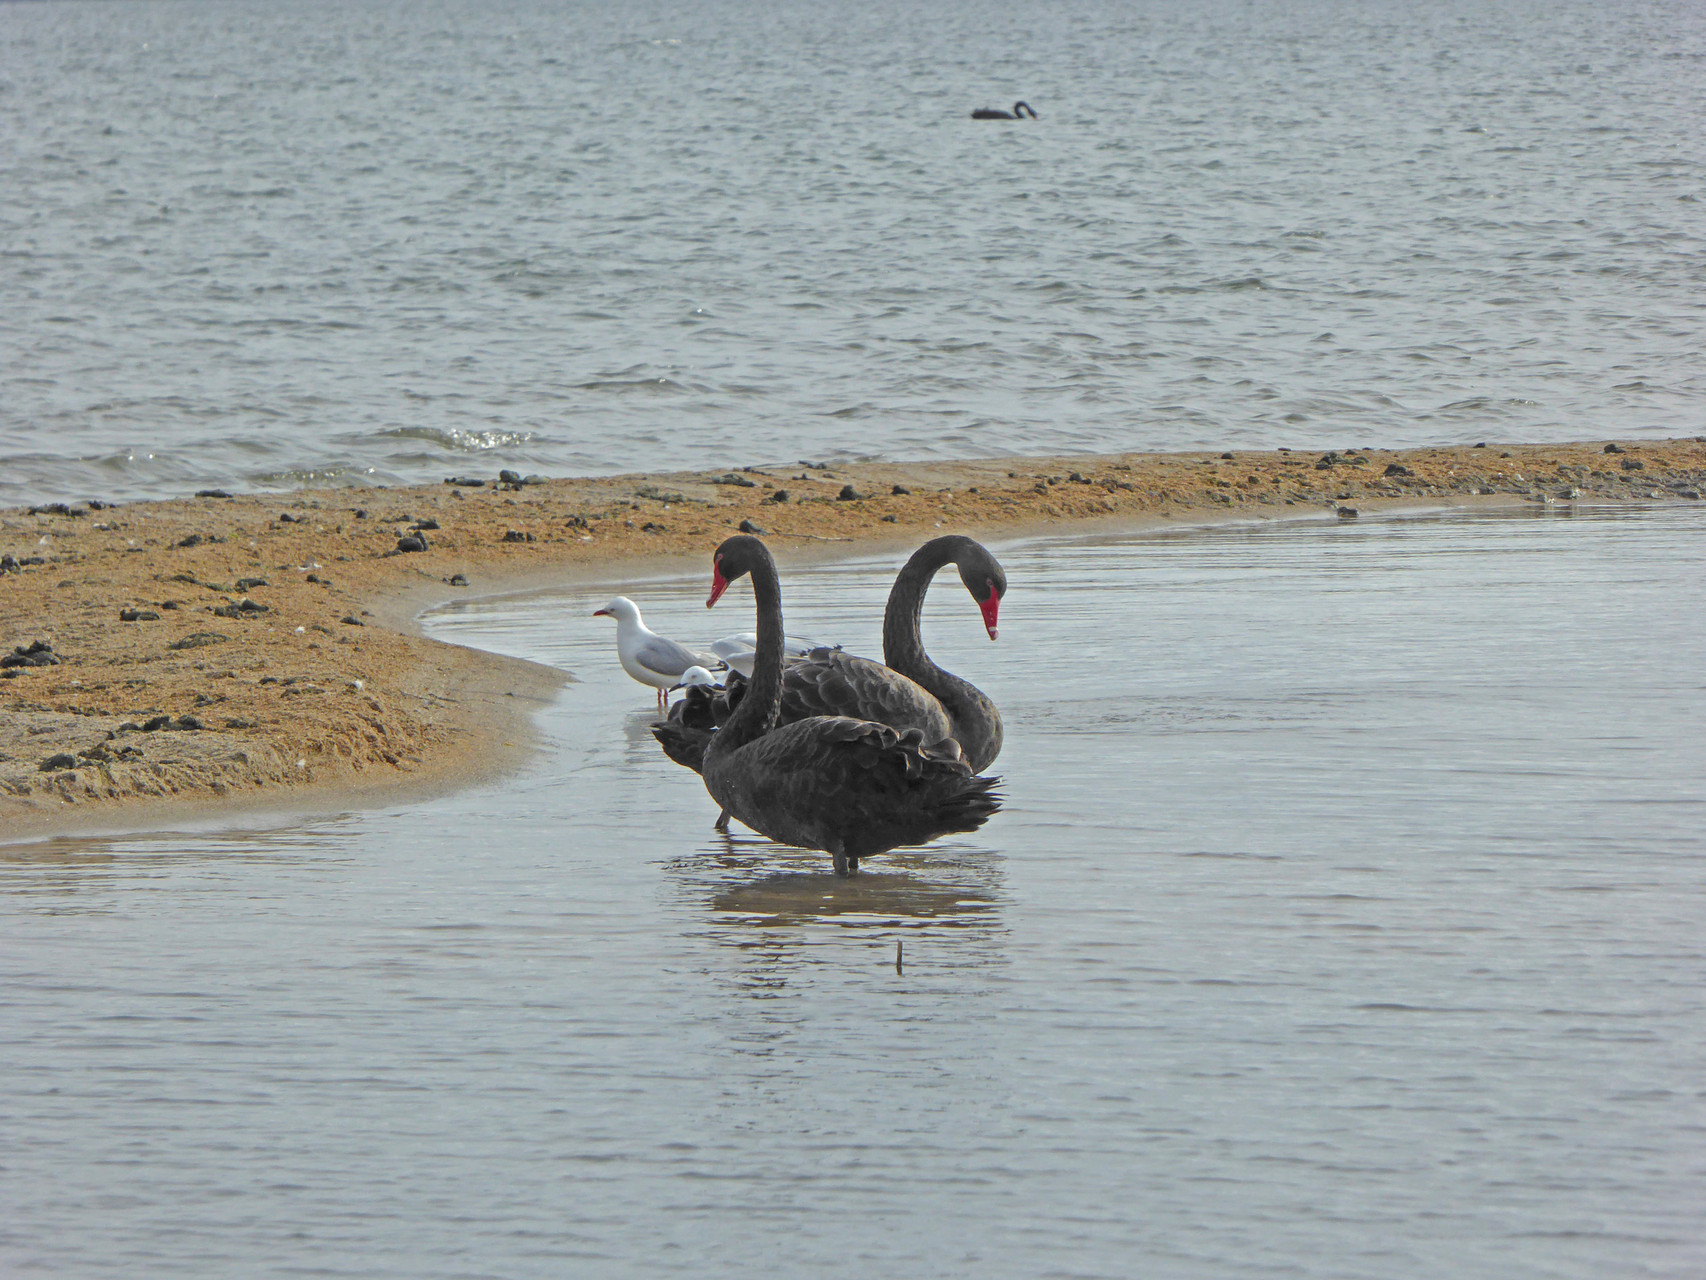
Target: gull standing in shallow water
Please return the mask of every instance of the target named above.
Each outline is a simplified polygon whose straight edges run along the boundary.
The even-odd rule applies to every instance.
[[[685,673],[694,666],[712,668],[724,665],[714,654],[696,652],[651,631],[645,626],[639,608],[627,597],[617,596],[592,615],[614,617],[618,624],[617,640],[618,656],[624,670],[637,681],[655,688],[660,709],[667,706],[667,691],[680,683]]]

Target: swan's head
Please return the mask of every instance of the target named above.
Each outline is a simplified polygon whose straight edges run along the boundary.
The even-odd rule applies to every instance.
[[[688,668],[683,672],[679,683],[667,691],[674,692],[688,688],[706,688],[715,689],[717,686],[715,678],[709,670],[702,666],[695,665]]]
[[[990,640],[998,639],[998,621],[999,607],[1007,589],[1007,581],[1003,568],[992,554],[979,543],[966,538],[967,546],[956,561],[961,581],[978,605]]]
[[[635,603],[626,597],[618,596],[609,601],[606,605],[594,612],[593,616],[606,616],[615,618],[619,624],[636,623],[641,622],[641,614]]]
[[[757,538],[747,535],[737,535],[726,540],[718,547],[713,557],[713,580],[711,592],[707,602],[707,608],[714,606],[732,582],[751,572],[760,565],[768,565],[774,570],[774,562],[767,548]]]

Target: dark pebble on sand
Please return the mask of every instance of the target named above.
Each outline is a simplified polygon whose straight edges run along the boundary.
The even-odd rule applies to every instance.
[[[1625,452],[1620,446],[1615,443],[1609,443],[1604,446],[1603,452],[1606,454],[1619,454]]]
[[[444,484],[461,487],[482,487],[487,483],[483,478],[453,477],[444,479]]]
[[[233,494],[220,489],[215,488],[196,491],[195,497],[199,498],[222,499],[230,499]]]
[[[1645,469],[1643,462],[1637,459],[1624,459],[1621,463],[1621,469],[1626,472],[1636,471]]]
[[[787,504],[790,500],[790,493],[785,489],[778,489],[768,496],[765,500],[777,505]]]
[[[767,531],[749,519],[743,519],[738,526],[739,532],[754,535],[764,535]]]
[[[267,580],[260,578],[241,578],[236,581],[234,588],[236,591],[243,592],[254,588],[268,585]]]
[[[1358,517],[1359,513],[1355,507],[1339,506],[1336,510],[1337,516],[1342,519],[1353,519]]]
[[[499,483],[518,486],[524,483],[522,476],[518,472],[508,469],[502,469],[499,474]]]
[[[217,616],[231,618],[241,618],[250,617],[263,613],[270,612],[270,606],[260,605],[247,597],[237,603],[216,607],[211,611]]]
[[[363,520],[368,519],[368,514],[367,510],[358,508],[353,511],[353,518]]]
[[[457,573],[446,579],[448,584],[454,586],[465,587],[469,585],[468,579],[463,574]]]
[[[52,651],[52,644],[37,640],[27,647],[17,645],[11,654],[0,657],[0,668],[42,667],[59,664],[60,660]]]
[[[864,496],[857,492],[853,485],[847,484],[842,487],[837,496],[837,500],[842,501],[851,501],[860,499]]]
[[[888,514],[881,517],[882,522],[891,523],[897,523],[897,517],[893,514]]]
[[[1410,476],[1414,474],[1412,470],[1398,463],[1389,463],[1385,469],[1384,475],[1389,476]]]
[[[32,515],[60,515],[70,517],[79,517],[86,514],[85,510],[78,508],[74,508],[62,502],[29,507],[28,513]]]
[[[206,632],[196,632],[170,643],[166,646],[168,650],[183,651],[227,642],[230,638],[220,633]]]
[[[70,770],[78,767],[76,758],[70,754],[60,753],[48,757],[41,762],[38,770],[44,772],[53,771]]]
[[[1074,471],[1069,474],[1068,479],[1068,483],[1074,483],[1087,484],[1091,482],[1080,472]]]
[[[197,731],[205,729],[204,723],[197,717],[192,714],[186,714],[178,718],[172,728],[183,731]]]
[[[344,625],[359,626],[366,626],[361,620],[351,615],[346,615],[340,620]]]
[[[536,540],[535,535],[515,530],[507,530],[500,541],[507,543],[521,543],[532,542]],[[647,529],[662,527],[648,524]]]
[[[121,609],[119,617],[122,622],[155,621],[160,620],[160,614],[154,610],[129,608],[131,609]]]
[[[894,484],[891,490],[891,494],[895,496],[903,496],[910,495],[911,490],[905,486],[898,484]]]
[[[757,482],[746,477],[730,472],[712,479],[713,484],[741,487],[757,487]]]
[[[429,547],[424,535],[419,534],[411,534],[398,539],[397,552],[425,552]]]
[[[440,527],[436,519],[428,518],[423,518],[414,524],[413,528],[418,531],[429,530],[438,530]]]
[[[180,540],[176,545],[179,547],[194,547],[202,544],[204,540],[202,536],[198,534],[191,534]]]
[[[1223,452],[1220,456],[1222,460],[1232,460],[1234,457],[1233,453],[1229,452]]]

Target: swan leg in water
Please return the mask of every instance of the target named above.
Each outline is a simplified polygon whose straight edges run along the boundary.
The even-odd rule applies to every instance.
[[[859,857],[838,852],[833,854],[833,869],[836,876],[844,878],[858,874],[859,868]]]
[[[714,824],[714,830],[726,834],[729,828],[730,815],[727,809],[722,809],[718,818]]]

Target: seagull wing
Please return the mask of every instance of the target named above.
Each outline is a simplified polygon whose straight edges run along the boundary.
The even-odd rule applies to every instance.
[[[649,670],[665,675],[678,678],[690,667],[698,665],[713,668],[723,665],[720,659],[713,655],[696,653],[669,639],[654,635],[645,639],[634,651],[633,656],[638,663]]]

